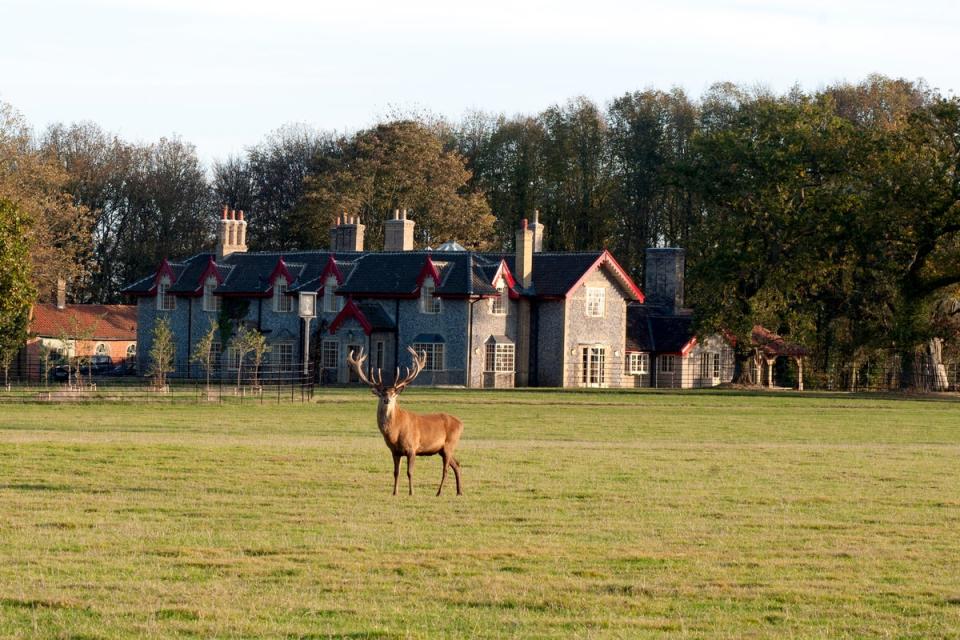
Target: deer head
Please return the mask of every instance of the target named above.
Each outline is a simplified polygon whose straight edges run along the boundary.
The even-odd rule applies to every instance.
[[[393,385],[384,385],[381,368],[371,371],[369,377],[364,370],[363,364],[367,357],[361,348],[357,355],[352,350],[348,357],[348,363],[354,370],[360,379],[370,387],[372,393],[388,403],[401,393],[422,371],[426,363],[426,351],[418,355],[412,347],[406,348],[412,354],[412,367],[403,367],[404,373],[401,377],[401,366],[396,368]]]

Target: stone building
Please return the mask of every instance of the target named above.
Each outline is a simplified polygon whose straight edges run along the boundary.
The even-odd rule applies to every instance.
[[[124,293],[137,299],[139,354],[144,369],[157,318],[167,318],[174,332],[179,375],[201,375],[197,365],[186,366],[195,344],[215,319],[233,328],[242,324],[263,332],[270,346],[268,368],[275,373],[303,371],[304,360],[322,381],[346,383],[353,379],[345,361],[351,350],[365,349],[370,367],[383,369],[389,378],[397,365],[409,365],[408,345],[427,354],[427,366],[416,383],[476,387],[549,386],[636,386],[638,377],[627,370],[627,305],[643,303],[645,296],[607,250],[569,253],[542,252],[544,228],[537,218],[517,231],[515,253],[470,252],[451,242],[436,250],[413,250],[415,222],[399,210],[384,225],[384,251],[364,250],[364,226],[357,217],[343,216],[331,230],[328,250],[284,252],[247,252],[244,214],[223,208],[216,252],[199,254],[178,262],[164,260],[155,271],[124,289]],[[228,343],[218,344],[224,376],[237,365]]]
[[[627,369],[631,374],[635,386],[662,388],[694,388],[715,386],[732,380],[735,366],[734,349],[726,338],[718,334],[698,339],[693,330],[693,310],[684,306],[684,287],[685,253],[682,248],[650,248],[646,250],[645,283],[646,301],[642,304],[629,304],[627,312]]]

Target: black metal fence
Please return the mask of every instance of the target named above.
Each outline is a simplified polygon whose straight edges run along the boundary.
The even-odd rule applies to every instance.
[[[109,363],[86,360],[57,361],[39,360],[22,362],[20,366],[0,374],[3,391],[0,395],[0,402],[138,401],[159,402],[189,401],[230,403],[305,402],[312,398],[314,390],[319,381],[311,363],[262,364],[256,367],[250,362],[239,367],[217,366],[208,371],[196,363],[178,363],[161,372],[140,371],[134,362]]]

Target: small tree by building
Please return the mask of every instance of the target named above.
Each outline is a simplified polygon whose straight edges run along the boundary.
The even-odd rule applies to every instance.
[[[175,347],[169,323],[166,319],[161,319],[155,325],[152,337],[152,344],[149,353],[149,362],[147,374],[153,378],[155,387],[160,391],[166,388],[166,377],[173,369],[174,351]]]
[[[253,387],[259,387],[259,372],[265,354],[269,352],[270,348],[267,344],[265,337],[259,330],[252,330],[247,333],[247,339],[251,354],[253,358]]]
[[[2,367],[4,374],[4,385],[7,390],[10,390],[9,377],[9,370],[15,357],[17,352],[11,348],[0,348],[0,367]]]
[[[210,374],[220,353],[215,353],[213,348],[216,343],[216,339],[220,331],[219,323],[215,320],[211,319],[209,329],[198,341],[191,356],[191,361],[197,363],[204,368],[206,379],[206,385],[208,392],[210,387]]]
[[[237,369],[237,380],[236,389],[239,394],[242,380],[242,369],[244,361],[250,352],[249,338],[247,336],[251,331],[241,324],[232,337],[230,342],[232,351],[231,357],[235,359],[234,363]]]

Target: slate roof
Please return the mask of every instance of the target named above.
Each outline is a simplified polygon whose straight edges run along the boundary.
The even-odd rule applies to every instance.
[[[627,326],[626,351],[635,351],[672,354],[680,354],[694,336],[692,329],[694,317],[689,313],[662,315],[655,310],[643,305],[629,305],[627,309]]]
[[[76,331],[80,335],[91,331],[91,340],[112,340],[135,341],[137,328],[137,307],[132,305],[67,304],[64,309],[58,309],[55,304],[37,304],[33,306],[29,329],[29,333],[36,336],[57,338],[63,333],[71,334]]]
[[[420,251],[354,253],[339,252],[335,255],[328,251],[232,253],[215,266],[222,280],[215,293],[221,295],[266,296],[272,289],[270,279],[281,258],[293,280],[287,291],[292,294],[302,291],[319,291],[322,287],[321,276],[332,254],[345,281],[337,290],[338,295],[350,295],[359,299],[367,297],[414,297],[419,291],[418,279],[428,258],[432,260],[439,276],[436,291],[437,295],[453,297],[497,294],[492,281],[503,259],[514,274],[515,255],[461,251]],[[523,293],[534,296],[562,297],[605,255],[603,251],[563,253],[535,253],[533,259],[533,287]],[[200,280],[208,267],[212,254],[202,253],[177,263],[167,262],[176,278],[169,292],[182,295],[196,294],[202,287]],[[135,296],[153,294],[155,274],[151,274],[123,289],[123,293]]]
[[[380,304],[373,302],[361,302],[356,305],[370,323],[374,331],[392,331],[396,329],[396,325],[392,318],[389,316]]]

